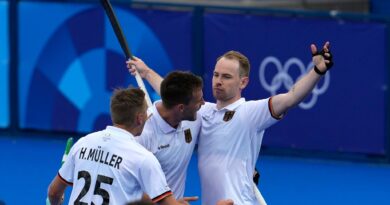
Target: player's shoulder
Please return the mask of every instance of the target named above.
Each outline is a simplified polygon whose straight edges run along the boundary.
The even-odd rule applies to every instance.
[[[144,132],[146,130],[156,130],[158,128],[158,124],[161,123],[162,119],[162,118],[159,113],[156,107],[155,103],[151,110],[150,116],[149,117],[145,123],[145,125],[143,131]],[[149,133],[151,133],[150,131]]]
[[[130,140],[126,141],[127,145],[126,146],[127,149],[130,149],[136,152],[142,153],[146,150],[147,152],[147,150],[143,144],[141,143],[140,139],[142,139],[146,137],[146,135],[143,136],[142,133],[140,136],[136,136],[135,135],[134,140]]]
[[[90,133],[78,139],[76,143],[73,145],[75,146],[87,144],[91,143],[91,142],[96,140],[97,138],[98,140],[98,136],[101,136],[102,132],[103,131],[99,131],[91,133]]]
[[[158,160],[154,154],[145,148],[143,148],[141,157],[140,158],[141,162],[142,160],[142,164],[156,165],[160,165],[159,164]]]
[[[158,116],[159,114],[155,112],[152,112],[148,119],[146,121],[144,126],[144,130],[149,129],[154,129],[155,125],[156,126],[158,122]]]
[[[269,98],[264,98],[266,99],[252,100],[246,101],[242,103],[240,107],[245,108],[257,108],[265,106],[269,106],[268,105]]]
[[[150,160],[150,158],[155,158],[155,157],[152,152],[151,152],[142,145],[138,143],[134,143],[136,144],[132,144],[131,152],[133,152],[133,156],[137,156],[138,160],[142,161],[146,160]]]
[[[157,124],[156,120],[152,115],[145,123],[144,128],[139,136],[136,137],[137,141],[148,141],[154,139],[156,134]]]

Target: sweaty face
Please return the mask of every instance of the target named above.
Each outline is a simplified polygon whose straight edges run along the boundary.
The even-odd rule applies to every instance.
[[[187,120],[192,121],[196,120],[197,112],[204,103],[205,103],[203,97],[203,93],[201,88],[194,90],[192,98],[189,104],[185,106],[183,113],[183,119],[181,120]]]
[[[225,103],[231,103],[235,101],[241,97],[241,92],[242,86],[241,79],[239,75],[239,62],[234,59],[230,59],[222,58],[217,61],[212,79],[213,95],[216,100]]]

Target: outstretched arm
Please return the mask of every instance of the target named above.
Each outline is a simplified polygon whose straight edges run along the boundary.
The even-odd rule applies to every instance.
[[[330,46],[329,42],[326,42],[323,47],[322,51],[320,53],[314,44],[311,45],[311,50],[313,57],[312,59],[315,67],[312,69],[303,77],[297,82],[294,85],[287,93],[275,95],[272,99],[272,103],[273,113],[271,113],[277,117],[281,116],[285,113],[291,108],[302,102],[305,97],[310,93],[321,78],[324,73],[333,65],[331,53],[329,52]]]
[[[134,60],[130,60],[126,61],[127,67],[132,75],[135,75],[136,68],[137,69],[141,77],[147,80],[148,82],[156,92],[160,95],[160,86],[163,79],[163,78],[152,69],[147,66],[142,60],[136,57],[134,57]]]

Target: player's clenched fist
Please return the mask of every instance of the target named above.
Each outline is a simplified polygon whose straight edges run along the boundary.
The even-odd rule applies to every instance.
[[[140,59],[136,57],[133,58],[135,59],[128,59],[130,60],[126,61],[127,67],[130,73],[135,76],[136,74],[136,70],[137,70],[142,78],[146,78],[146,77],[151,69]]]

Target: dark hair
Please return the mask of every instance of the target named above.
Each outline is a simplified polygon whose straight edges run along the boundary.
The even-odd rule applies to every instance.
[[[202,89],[203,83],[202,79],[200,77],[193,74],[189,72],[178,71],[174,71],[169,73],[162,82],[160,89],[163,105],[169,109],[176,105],[181,104],[187,104],[192,100],[193,92],[197,89]]]
[[[240,77],[247,77],[249,76],[250,68],[250,64],[248,58],[239,52],[235,51],[229,51],[222,55],[223,56],[218,57],[217,61],[218,61],[222,58],[231,59],[237,60],[239,63],[239,71]]]
[[[145,98],[145,93],[141,89],[135,88],[129,88],[125,89],[115,89],[111,99],[110,105],[111,117],[113,123],[121,125],[130,126],[134,123],[136,114],[143,111],[147,109]]]

